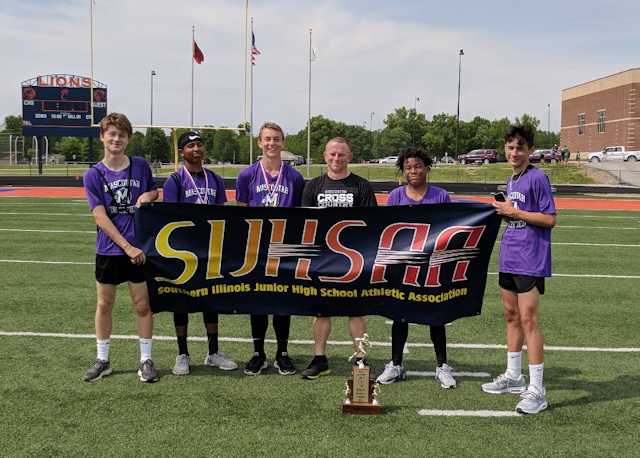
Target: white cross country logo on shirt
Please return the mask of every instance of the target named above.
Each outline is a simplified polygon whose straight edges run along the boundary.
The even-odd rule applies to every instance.
[[[119,188],[115,193],[115,199],[117,204],[127,204],[131,202],[129,202],[128,189],[126,188]]]

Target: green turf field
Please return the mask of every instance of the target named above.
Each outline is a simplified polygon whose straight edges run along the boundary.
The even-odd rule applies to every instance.
[[[447,182],[504,183],[512,173],[511,168],[506,162],[484,165],[436,164],[430,172],[430,180],[434,182]],[[567,165],[561,164],[537,164],[536,166],[544,170],[553,184],[588,184],[596,182],[588,174],[588,170],[579,164],[572,163]],[[385,164],[354,164],[349,167],[353,172],[369,180],[397,180],[399,176],[395,165]],[[87,165],[79,164],[46,165],[43,170],[43,174],[47,176],[81,176],[87,171]],[[37,168],[22,165],[16,166],[3,165],[0,169],[0,176],[34,176],[38,174]],[[206,166],[221,176],[235,178],[246,165],[228,165],[212,165]],[[309,174],[305,165],[295,167],[298,171],[308,178],[319,176],[326,171],[326,166],[322,164],[310,165]],[[166,177],[173,171],[173,167],[165,167],[154,171],[157,177]]]
[[[381,417],[353,417],[340,414],[344,382],[349,373],[346,319],[335,319],[329,354],[333,375],[314,381],[279,376],[273,369],[256,378],[202,367],[207,345],[203,339],[191,342],[192,374],[182,378],[170,374],[177,349],[172,339],[154,341],[154,359],[162,377],[158,384],[140,384],[135,374],[138,350],[135,339],[113,339],[110,351],[115,374],[92,385],[80,379],[95,356],[93,320],[95,301],[93,269],[95,226],[84,201],[49,199],[0,198],[0,332],[0,432],[1,456],[148,456],[447,456],[638,456],[640,413],[640,303],[637,286],[640,281],[640,213],[561,210],[553,235],[554,278],[547,281],[547,293],[542,299],[541,319],[547,345],[545,379],[550,409],[534,417],[481,418],[418,416],[419,409],[513,411],[517,396],[484,394],[479,390],[486,377],[459,377],[457,390],[444,391],[429,377],[415,375],[400,383],[382,387],[381,400],[386,412]],[[450,364],[458,371],[496,374],[504,369],[505,349],[490,346],[505,344],[497,285],[495,251],[482,316],[459,320],[447,327]],[[244,316],[220,316],[221,350],[243,365],[251,354],[249,319]],[[429,342],[426,327],[411,325],[405,367],[411,371],[434,371],[435,361]],[[135,322],[124,286],[114,309],[114,335],[135,335]],[[371,340],[390,343],[390,326],[383,317],[369,317]],[[301,371],[312,356],[311,344],[303,342],[290,344],[290,354]],[[293,317],[291,340],[311,340],[311,318]],[[380,345],[371,348],[371,363],[376,375],[390,358],[390,346]],[[173,336],[172,316],[165,313],[156,316],[156,336]],[[193,336],[205,336],[200,317],[192,316],[190,329]],[[7,332],[58,333],[54,336],[7,336]],[[75,262],[80,264],[17,263],[21,261]],[[463,344],[488,344],[489,348],[465,348]],[[267,356],[273,356],[275,343],[267,344]]]

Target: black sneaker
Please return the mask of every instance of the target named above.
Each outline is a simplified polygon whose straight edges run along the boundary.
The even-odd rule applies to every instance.
[[[326,356],[322,355],[323,356],[315,356],[309,365],[302,373],[302,378],[307,379],[316,379],[322,376],[327,375],[331,373]]]
[[[137,372],[141,382],[147,383],[151,383],[159,381],[159,376],[157,372],[151,359],[148,359],[140,363],[139,368]]]
[[[278,371],[279,375],[292,375],[296,373],[296,369],[292,361],[287,352],[284,352],[277,354],[276,359],[274,362],[274,366]]]
[[[268,367],[268,364],[266,360],[266,356],[258,353],[255,353],[246,365],[244,370],[244,374],[252,376],[260,375],[262,371]]]
[[[112,374],[112,370],[110,366],[110,362],[99,359],[96,359],[90,368],[88,368],[84,375],[84,381],[93,382]]]

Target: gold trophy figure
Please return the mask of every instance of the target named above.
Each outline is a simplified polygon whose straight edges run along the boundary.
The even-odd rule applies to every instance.
[[[368,335],[365,333],[362,338],[356,338],[357,350],[349,359],[350,362],[359,355],[361,355],[352,369],[352,377],[346,381],[345,394],[346,397],[342,405],[342,413],[369,415],[377,415],[381,413],[382,407],[379,403],[377,398],[380,391],[379,384],[374,381],[370,374],[370,368],[364,364],[364,358],[367,353],[367,348],[371,346]]]

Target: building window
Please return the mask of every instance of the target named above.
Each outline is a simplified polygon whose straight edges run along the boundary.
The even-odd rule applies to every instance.
[[[597,112],[598,114],[597,133],[604,133],[605,131],[605,116],[606,110],[602,110]]]
[[[585,130],[585,114],[583,113],[579,114],[578,115],[578,135],[580,135],[584,134]]]

